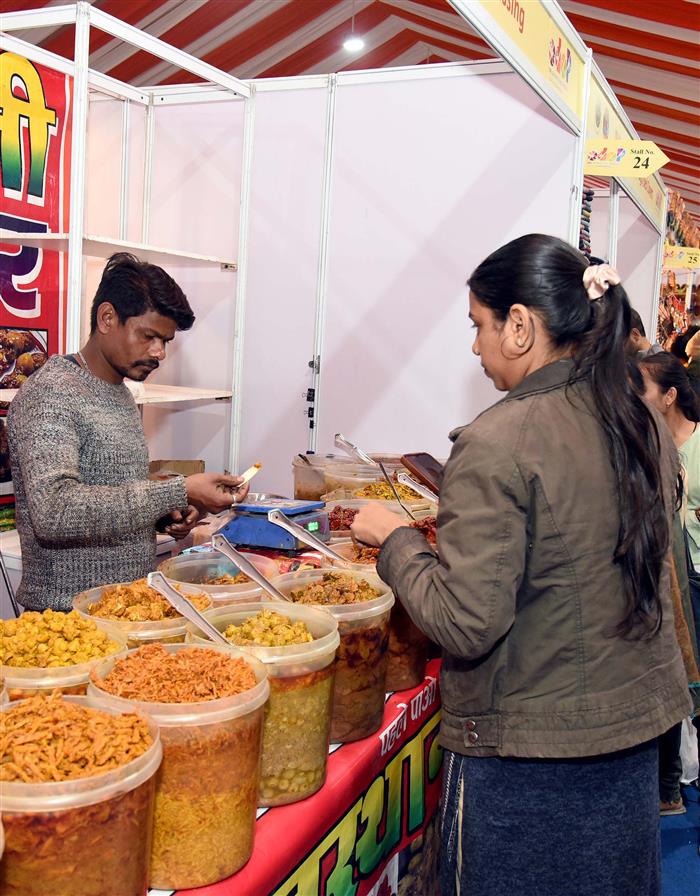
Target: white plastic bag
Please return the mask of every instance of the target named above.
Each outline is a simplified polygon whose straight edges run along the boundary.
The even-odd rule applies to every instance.
[[[697,732],[689,717],[683,720],[680,752],[683,768],[681,780],[685,785],[698,779],[699,775],[699,767],[698,744]]]

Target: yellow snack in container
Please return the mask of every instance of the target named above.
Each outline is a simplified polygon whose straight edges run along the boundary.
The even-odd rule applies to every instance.
[[[0,674],[10,699],[21,699],[37,693],[50,693],[55,690],[77,695],[86,693],[90,670],[107,656],[126,653],[126,638],[116,629],[100,620],[85,619],[76,612],[62,613],[48,609],[42,612],[28,611],[16,619],[0,620]]]
[[[159,725],[163,750],[163,762],[157,785],[150,886],[162,889],[184,889],[212,884],[237,872],[248,860],[252,852],[259,780],[264,706],[269,694],[266,669],[255,657],[220,645],[147,644],[118,661],[107,660],[93,671],[87,696],[99,698],[115,708],[131,706],[148,713]]]
[[[285,805],[306,798],[320,789],[326,778],[332,701],[335,673],[334,661],[339,641],[337,621],[327,611],[317,608],[270,602],[258,602],[213,610],[206,614],[209,621],[244,651],[251,653],[264,663],[269,675],[270,696],[265,713],[259,805],[267,806]],[[199,629],[192,625],[188,631],[188,640],[198,643],[209,643]]]

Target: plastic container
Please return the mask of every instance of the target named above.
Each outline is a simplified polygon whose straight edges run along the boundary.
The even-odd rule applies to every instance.
[[[140,622],[133,622],[117,620],[106,620],[108,624],[122,633],[127,638],[127,647],[131,649],[150,642],[173,643],[180,643],[184,642],[187,625],[187,620],[178,615],[177,617],[154,621]],[[90,615],[88,611],[89,606],[99,600],[106,588],[115,587],[111,585],[103,585],[78,594],[73,601],[73,608],[87,618],[97,621],[102,617]],[[185,595],[192,593],[201,594],[203,589],[182,585],[179,590]]]
[[[226,646],[209,644],[208,648],[243,657],[254,669],[257,684],[240,695],[196,703],[163,703],[128,700],[109,694],[91,680],[87,698],[101,700],[121,711],[131,707],[148,714],[158,724],[163,748],[163,761],[157,784],[150,880],[150,887],[176,890],[208,885],[231,875],[245,865],[252,853],[259,781],[264,707],[269,695],[266,667],[254,657]],[[99,678],[106,676],[115,663],[107,659],[94,671]],[[203,645],[167,644],[165,650],[174,652],[187,648],[204,649]]]
[[[86,695],[91,670],[106,658],[98,657],[83,663],[67,666],[38,667],[0,666],[0,676],[4,681],[5,688],[10,700],[20,700],[37,693],[49,694],[56,689],[67,695]],[[109,656],[119,658],[127,653],[127,636],[112,624],[93,617],[89,617],[95,624],[98,629],[104,632],[119,645],[119,651]]]
[[[60,782],[34,783],[2,782],[2,819],[5,836],[5,850],[0,869],[0,893],[27,896],[142,896],[146,892],[152,831],[156,774],[161,762],[162,750],[158,729],[152,719],[147,719],[154,743],[144,754],[121,767],[99,775]],[[103,701],[84,697],[65,698],[113,714],[134,711],[132,706],[115,708]]]
[[[378,730],[383,721],[390,611],[395,598],[385,584],[375,575],[371,573],[341,570],[336,568],[332,570],[368,582],[381,593],[377,598],[353,604],[323,605],[338,621],[340,640],[336,662],[336,676],[331,725],[331,742],[350,742],[366,737]],[[325,569],[286,574],[273,581],[278,589],[291,600],[291,593],[312,583],[322,581]]]
[[[157,567],[171,583],[195,585],[198,591],[206,593],[211,599],[213,607],[269,599],[261,587],[250,581],[246,583],[216,585],[206,584],[207,580],[228,574],[234,576],[239,573],[239,568],[217,551],[185,554],[166,560]],[[270,558],[250,553],[244,554],[267,579],[273,579],[279,575],[277,563]]]
[[[339,641],[337,621],[328,611],[315,607],[288,603],[255,602],[250,604],[212,610],[206,614],[208,620],[222,633],[231,624],[239,625],[265,608],[305,623],[314,638],[313,642],[277,647],[240,645],[238,649],[252,654],[264,663],[269,675],[270,695],[265,714],[259,806],[276,806],[296,802],[318,791],[325,781],[327,764],[334,679],[334,661]],[[211,644],[198,628],[189,625],[187,641]]]
[[[392,607],[390,621],[386,687],[386,691],[398,691],[415,687],[424,680],[429,640],[412,621],[399,599]],[[352,562],[351,570],[376,573],[376,563],[353,562],[354,544],[351,539],[332,542],[331,547],[339,554]],[[332,567],[337,571],[341,571],[340,567]]]
[[[319,500],[322,494],[327,491],[325,473],[327,467],[340,464],[347,463],[347,456],[321,455],[304,455],[305,461],[297,454],[292,460],[292,468],[294,483],[294,499],[309,500]]]
[[[354,497],[355,492],[373,483],[384,481],[384,477],[378,467],[351,463],[335,465],[325,468],[326,493],[331,493],[337,490],[342,490],[350,492],[350,497]]]

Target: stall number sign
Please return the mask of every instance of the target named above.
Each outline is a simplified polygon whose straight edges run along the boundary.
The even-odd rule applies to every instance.
[[[585,175],[644,178],[654,173],[670,161],[663,151],[652,141],[603,138],[591,138],[586,140],[584,171]]]
[[[689,270],[695,270],[700,269],[700,249],[680,246],[673,246],[666,244],[664,248],[664,254],[663,265],[664,269]]]

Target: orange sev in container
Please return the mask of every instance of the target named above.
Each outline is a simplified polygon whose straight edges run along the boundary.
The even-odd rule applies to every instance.
[[[231,875],[247,862],[252,851],[260,767],[263,714],[269,690],[265,668],[256,658],[219,645],[149,644],[130,652],[123,660],[106,660],[92,672],[88,698],[98,697],[114,707],[134,706],[150,715],[159,725],[163,749],[163,762],[157,785],[150,886],[163,889],[181,889],[208,885]]]
[[[122,714],[98,701],[89,706],[86,697],[64,697],[57,693],[5,705],[0,714],[0,781],[2,785],[2,818],[5,834],[5,851],[0,868],[0,893],[27,896],[143,896],[147,884],[155,789],[155,775],[163,755],[155,723],[135,713]]]

